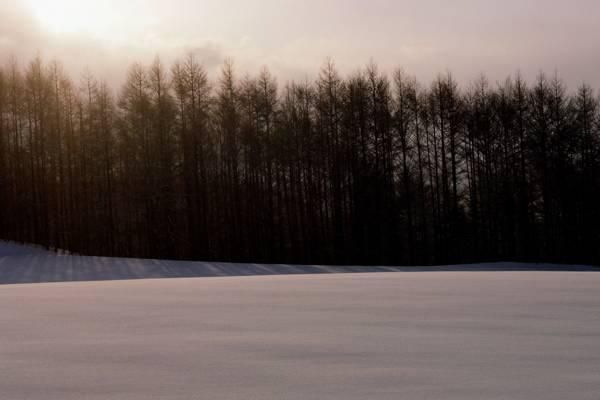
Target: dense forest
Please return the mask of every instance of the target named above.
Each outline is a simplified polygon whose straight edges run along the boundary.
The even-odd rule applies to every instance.
[[[363,264],[407,265],[506,260],[600,263],[600,111],[595,91],[586,84],[569,93],[558,76],[539,75],[534,82],[526,82],[518,75],[494,84],[482,77],[461,88],[450,74],[443,74],[426,86],[401,70],[387,76],[374,64],[343,78],[330,60],[324,63],[316,80],[280,85],[265,67],[257,76],[238,76],[231,62],[226,62],[217,78],[211,81],[199,61],[191,55],[167,68],[158,59],[149,66],[131,65],[124,85],[115,93],[88,73],[73,81],[56,62],[46,64],[37,58],[24,67],[10,60],[0,69],[0,238],[29,242],[89,255],[284,263]]]

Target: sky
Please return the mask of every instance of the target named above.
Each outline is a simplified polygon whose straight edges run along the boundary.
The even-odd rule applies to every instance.
[[[491,82],[502,81],[510,74],[519,70],[526,79],[533,79],[542,69],[552,75],[556,70],[569,86],[576,87],[584,81],[600,88],[600,1],[593,0],[303,0],[0,0],[0,61],[14,55],[22,64],[39,54],[46,60],[59,59],[71,74],[80,74],[87,69],[99,78],[118,86],[123,80],[128,66],[134,62],[150,63],[158,54],[166,64],[193,52],[210,74],[216,74],[226,57],[233,59],[240,74],[255,74],[265,65],[282,81],[313,79],[326,59],[331,57],[343,74],[352,73],[373,60],[386,72],[400,67],[425,82],[446,71],[451,71],[460,83],[466,85],[485,74]]]

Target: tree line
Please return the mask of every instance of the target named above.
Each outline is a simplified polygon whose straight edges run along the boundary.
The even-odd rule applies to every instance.
[[[23,67],[11,59],[0,70],[0,237],[91,255],[282,263],[363,264],[413,265],[505,260],[599,263],[600,259],[600,116],[596,91],[584,84],[571,94],[558,76],[539,75],[534,82],[526,82],[518,74],[493,85],[484,76],[462,89],[448,72],[425,86],[401,69],[389,76],[372,64],[344,78],[328,60],[315,81],[291,82],[281,86],[266,68],[255,76],[238,76],[231,62],[224,63],[218,79],[211,81],[201,63],[191,55],[166,68],[158,58],[149,66],[135,64],[129,68],[126,81],[115,96],[110,87],[86,72],[78,82],[71,79],[57,62],[46,64],[38,57]]]

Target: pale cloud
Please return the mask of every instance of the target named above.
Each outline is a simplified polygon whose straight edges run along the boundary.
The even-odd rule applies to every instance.
[[[426,82],[439,73],[450,69],[461,82],[466,83],[485,72],[493,82],[519,70],[530,80],[542,69],[552,73],[557,69],[570,86],[575,86],[585,80],[599,87],[600,77],[597,27],[600,3],[596,1],[512,0],[501,2],[489,0],[455,0],[451,2],[439,0],[279,0],[135,0],[127,1],[105,0],[81,0],[96,16],[89,16],[89,27],[74,25],[75,32],[64,29],[55,21],[53,28],[27,6],[41,0],[24,0],[19,2],[0,0],[0,56],[5,58],[11,53],[24,62],[38,54],[47,59],[60,59],[71,74],[78,74],[87,67],[100,78],[118,84],[123,80],[127,66],[134,62],[149,63],[158,53],[166,64],[192,51],[211,74],[216,74],[225,58],[233,58],[241,74],[248,72],[254,74],[265,64],[284,82],[289,79],[314,79],[325,58],[332,57],[343,73],[349,73],[373,59],[387,72],[400,66]],[[69,0],[52,2],[59,5]]]

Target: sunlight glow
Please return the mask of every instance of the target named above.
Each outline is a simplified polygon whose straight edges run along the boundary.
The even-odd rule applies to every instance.
[[[78,34],[83,33],[95,36],[101,38],[106,38],[111,35],[113,26],[110,8],[105,1],[83,0],[26,0],[35,16],[45,28],[53,33],[64,34]]]

